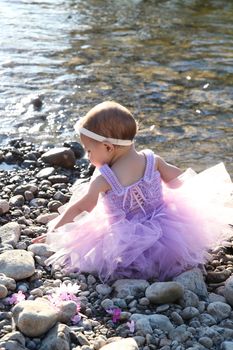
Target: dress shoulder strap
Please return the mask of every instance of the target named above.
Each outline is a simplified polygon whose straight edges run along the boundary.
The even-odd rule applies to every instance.
[[[105,164],[99,168],[99,170],[101,174],[106,180],[109,184],[114,192],[118,194],[118,195],[123,193],[124,189],[123,187],[118,180],[114,173],[111,169],[107,164]]]
[[[147,149],[142,152],[145,154],[146,158],[146,167],[144,175],[144,180],[146,181],[150,181],[152,178],[154,174],[155,170],[156,158],[152,150]]]

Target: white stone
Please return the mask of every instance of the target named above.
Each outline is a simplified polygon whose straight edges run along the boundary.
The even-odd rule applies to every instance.
[[[48,213],[39,215],[36,220],[37,222],[42,224],[46,224],[58,216],[59,216],[59,213],[53,212],[55,213]]]
[[[10,207],[8,201],[1,199],[0,200],[0,215],[3,214],[7,213],[9,211]]]
[[[122,339],[115,342],[110,343],[101,347],[101,350],[138,350],[138,346],[136,342],[133,338],[125,338],[127,339]]]
[[[33,275],[35,271],[35,267],[34,260],[32,256],[29,252],[22,250],[10,250],[12,251],[7,251],[1,254],[0,255],[0,273],[4,274],[8,277],[12,278],[17,281],[22,279],[27,278]]]
[[[48,301],[42,298],[38,298],[35,300],[28,300],[22,301],[14,306],[12,310],[14,321],[19,330],[27,336],[30,337],[39,337],[44,334],[50,329],[54,326],[58,319],[58,310]]]
[[[3,244],[10,244],[15,247],[15,246],[19,240],[21,230],[19,224],[15,222],[10,222],[0,227],[0,234],[1,240]]]
[[[36,243],[28,246],[28,251],[32,252],[35,255],[47,257],[51,257],[50,256],[55,253],[51,251],[49,245],[42,243]]]

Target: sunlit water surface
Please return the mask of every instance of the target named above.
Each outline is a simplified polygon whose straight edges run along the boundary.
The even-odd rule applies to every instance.
[[[229,172],[233,175],[233,10],[233,1],[225,0],[143,0],[73,0],[0,0],[0,73],[1,77],[0,94],[0,144],[6,144],[10,138],[21,137],[39,144],[51,144],[60,145],[66,140],[75,140],[73,125],[76,120],[87,112],[90,107],[106,99],[113,99],[125,105],[132,111],[139,122],[141,130],[137,139],[138,148],[151,148],[163,156],[169,161],[185,168],[191,166],[198,171],[224,160]],[[43,103],[41,110],[35,110],[30,102],[35,95],[40,95]]]

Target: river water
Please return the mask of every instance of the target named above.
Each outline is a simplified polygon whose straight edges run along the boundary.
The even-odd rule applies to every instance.
[[[163,156],[167,160],[184,168],[191,166],[198,171],[224,160],[229,173],[233,174],[233,0],[227,0],[77,0],[0,0],[0,139],[0,144],[6,144],[10,138],[21,137],[36,143],[62,145],[63,141],[76,139],[72,125],[94,105],[107,99],[113,99],[127,106],[134,114],[140,125],[140,130],[137,140],[138,148],[149,147]],[[30,102],[39,94],[43,104],[41,109],[36,110]]]

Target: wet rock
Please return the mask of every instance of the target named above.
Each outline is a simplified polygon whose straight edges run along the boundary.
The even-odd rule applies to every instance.
[[[144,280],[136,279],[121,279],[114,282],[113,286],[112,286],[115,291],[118,298],[124,298],[129,295],[140,297],[140,296],[144,296],[145,291],[148,286],[149,288],[149,284],[148,281]]]
[[[198,268],[194,268],[194,269],[184,272],[178,276],[173,279],[175,281],[181,284],[186,289],[190,290],[200,297],[200,298],[205,300],[208,298],[208,294],[206,285],[204,281],[203,276],[201,272]]]
[[[28,300],[22,301],[16,305],[14,307],[12,310],[14,321],[17,327],[21,332],[27,336],[32,337],[38,337],[46,333],[50,329],[54,326],[58,319],[58,311],[51,303],[46,300],[42,298],[38,298],[35,300]]]
[[[9,202],[6,200],[0,199],[0,215],[4,214],[8,212],[10,208]]]
[[[8,277],[12,278],[17,281],[31,276],[34,274],[35,270],[34,260],[29,252],[22,250],[13,250],[11,251],[7,251],[1,254],[0,255],[0,273],[3,273]]]
[[[39,110],[41,109],[43,104],[42,100],[40,96],[36,96],[31,99],[31,103],[33,106],[35,110]]]
[[[0,227],[0,236],[3,244],[11,244],[14,248],[15,246],[19,240],[20,235],[21,231],[20,226],[17,222],[10,222]]]
[[[136,341],[132,338],[125,338],[127,339],[123,339],[113,342],[110,343],[101,347],[101,350],[138,350],[138,347]]]
[[[176,282],[155,282],[146,289],[145,294],[151,303],[159,304],[166,303],[170,303],[174,302],[183,296],[184,290],[183,286],[180,284]]]
[[[42,155],[41,158],[44,162],[49,164],[51,165],[60,166],[66,168],[73,168],[74,166],[76,161],[74,153],[72,149],[62,147],[60,148],[55,148],[50,150]]]
[[[50,330],[43,340],[41,345],[40,350],[52,350],[50,349],[57,350],[70,350],[70,335],[71,329],[66,325],[59,323],[58,323]]]

